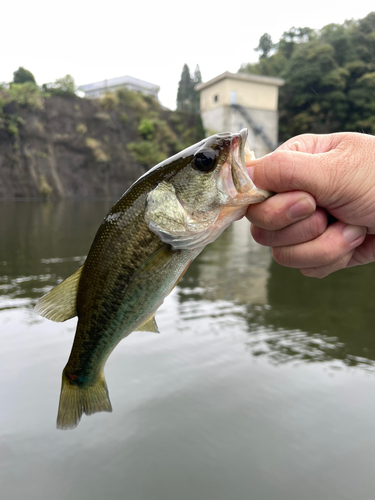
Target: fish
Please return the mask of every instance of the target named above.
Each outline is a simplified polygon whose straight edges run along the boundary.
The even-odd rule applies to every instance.
[[[86,259],[80,268],[41,298],[36,305],[36,311],[43,317],[59,322],[78,316],[76,331],[69,359],[63,371],[60,397],[56,424],[58,429],[72,429],[77,426],[83,414],[89,415],[102,411],[111,412],[112,408],[104,373],[105,364],[112,351],[120,341],[134,331],[158,332],[154,314],[201,251],[218,237],[230,223],[243,217],[249,204],[262,202],[272,194],[256,188],[245,166],[253,158],[247,143],[247,128],[237,133],[219,133],[206,138],[158,164],[135,181],[110,210],[99,227]]]

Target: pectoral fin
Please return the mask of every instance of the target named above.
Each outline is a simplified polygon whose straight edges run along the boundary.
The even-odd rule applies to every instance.
[[[132,276],[132,280],[138,279],[147,278],[152,274],[156,279],[161,272],[165,269],[174,253],[170,246],[162,245],[159,249],[152,253],[148,258],[143,261],[139,267]]]
[[[62,322],[74,317],[77,314],[76,309],[76,302],[78,286],[83,267],[82,265],[78,270],[60,284],[55,287],[38,301],[35,307],[37,313],[46,318],[56,322]]]

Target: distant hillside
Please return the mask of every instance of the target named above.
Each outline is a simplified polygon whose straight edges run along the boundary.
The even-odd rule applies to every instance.
[[[100,100],[83,99],[71,94],[45,96],[36,86],[29,83],[15,86],[9,90],[0,88],[0,200],[29,198],[118,197],[142,174],[153,165],[202,138],[204,133],[199,116],[164,110],[154,98],[123,90],[115,94],[108,94]]]
[[[329,24],[318,30],[305,27],[294,27],[283,33],[278,43],[274,44],[269,34],[265,33],[260,39],[258,49],[261,53],[258,63],[244,65],[239,71],[244,72],[280,77],[285,80],[285,85],[280,89],[279,110],[279,138],[283,141],[301,133],[328,133],[340,131],[362,132],[375,135],[375,12],[370,12],[365,18],[358,20],[348,20],[341,24]]]

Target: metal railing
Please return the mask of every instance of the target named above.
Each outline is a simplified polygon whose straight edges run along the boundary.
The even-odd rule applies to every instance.
[[[264,130],[264,127],[256,122],[249,113],[246,108],[238,104],[231,104],[231,107],[237,110],[245,119],[247,123],[253,130],[255,135],[259,135],[263,140],[271,152],[276,148],[276,146]]]

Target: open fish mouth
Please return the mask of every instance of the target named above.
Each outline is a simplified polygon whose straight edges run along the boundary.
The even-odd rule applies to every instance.
[[[243,128],[238,135],[234,139],[232,143],[232,148],[230,160],[231,179],[228,179],[228,192],[231,196],[233,205],[238,205],[258,203],[263,201],[270,197],[271,193],[267,191],[258,189],[250,177],[246,167],[246,163],[249,163],[254,157],[253,153],[251,152],[247,142],[248,130]]]

